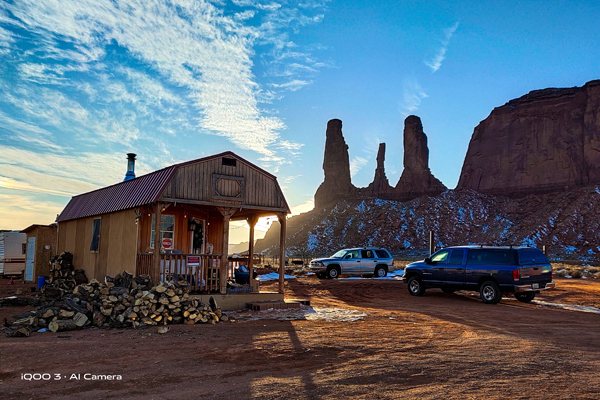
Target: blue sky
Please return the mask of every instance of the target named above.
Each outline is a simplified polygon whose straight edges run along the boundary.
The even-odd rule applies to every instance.
[[[298,210],[310,209],[314,193],[323,179],[322,164],[327,120],[341,118],[350,154],[354,185],[364,188],[373,180],[378,143],[387,142],[386,171],[391,184],[396,185],[402,171],[402,134],[404,118],[412,113],[421,117],[429,143],[431,172],[450,188],[455,188],[473,128],[495,108],[536,88],[580,86],[600,76],[599,2],[576,1],[340,1],[330,0],[272,1],[248,0],[220,1],[184,0],[173,1],[35,0],[0,2],[0,220],[0,229],[22,229],[33,223],[51,223],[72,196],[123,180],[128,152],[138,153],[137,175],[176,163],[230,150],[277,175],[290,205]]]

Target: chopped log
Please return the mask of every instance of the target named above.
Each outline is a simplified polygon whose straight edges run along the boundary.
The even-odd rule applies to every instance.
[[[159,293],[161,293],[165,292],[168,288],[161,283],[160,285],[156,286],[156,288],[154,290]]]
[[[69,297],[65,297],[64,299],[63,297],[63,305],[72,310],[78,312],[85,314],[87,313],[88,309],[84,306],[77,304],[73,299]]]
[[[81,327],[85,325],[88,321],[88,317],[85,314],[81,313],[77,313],[73,318],[73,322],[79,327]]]
[[[53,332],[57,332],[68,331],[76,329],[77,327],[76,323],[72,320],[56,320],[49,323],[48,328]]]
[[[64,319],[71,318],[75,315],[75,312],[73,311],[69,311],[61,309],[59,312],[59,317]],[[47,317],[45,313],[43,316],[44,318],[48,318],[48,315]],[[54,316],[54,314],[51,315]]]

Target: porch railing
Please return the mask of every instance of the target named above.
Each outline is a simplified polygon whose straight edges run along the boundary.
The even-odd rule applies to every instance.
[[[174,274],[181,275],[190,284],[192,291],[219,291],[219,285],[221,262],[221,255],[217,254],[190,254],[160,253],[160,281],[167,281],[171,279]],[[137,258],[136,275],[146,274],[152,275],[154,253],[139,253]],[[197,257],[198,263],[188,263],[188,257]],[[233,276],[233,268],[228,264],[228,278]]]

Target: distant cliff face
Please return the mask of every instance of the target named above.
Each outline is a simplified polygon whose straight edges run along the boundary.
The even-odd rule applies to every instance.
[[[515,196],[556,191],[577,186],[582,186],[600,183],[600,80],[589,82],[582,87],[537,90],[493,110],[491,114],[475,128],[465,159],[457,188],[470,189],[489,194]]]
[[[385,173],[384,163],[385,159],[385,143],[380,143],[377,158],[377,165],[373,182],[367,188],[356,188],[351,182],[348,149],[347,145],[342,134],[342,122],[337,119],[330,120],[327,126],[325,152],[323,166],[325,177],[324,181],[319,187],[315,195],[315,207],[319,208],[332,204],[342,199],[365,198],[378,198],[405,201],[426,195],[437,195],[447,189],[441,182],[432,175],[428,166],[428,155],[427,138],[424,132],[420,118],[416,116],[410,116],[405,120],[404,137],[404,171],[399,181],[395,187],[391,187]]]

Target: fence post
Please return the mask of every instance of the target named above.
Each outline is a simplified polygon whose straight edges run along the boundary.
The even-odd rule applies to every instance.
[[[430,247],[429,250],[430,255],[434,253],[435,249],[434,240],[434,235],[435,237],[434,231],[430,231],[429,234]]]

